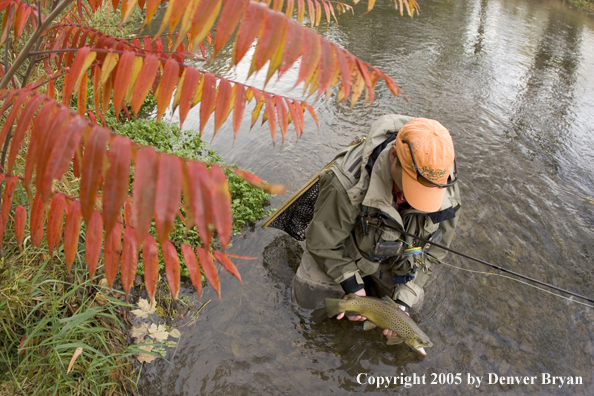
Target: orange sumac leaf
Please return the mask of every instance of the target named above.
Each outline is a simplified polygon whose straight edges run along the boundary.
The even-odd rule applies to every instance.
[[[62,135],[67,120],[72,114],[71,110],[65,107],[61,107],[56,115],[54,115],[46,131],[39,136],[38,149],[36,159],[37,165],[36,176],[36,186],[41,195],[42,199],[46,201],[50,199],[50,191],[45,191],[43,188],[43,184],[47,167],[47,164],[57,137]]]
[[[266,107],[266,111],[268,118],[269,128],[270,128],[273,145],[275,144],[276,124],[276,118],[275,107],[272,101],[271,95],[268,93],[264,93],[264,99]]]
[[[296,61],[301,55],[303,51],[303,35],[301,31],[301,25],[297,22],[293,20],[289,20],[287,26],[283,57],[280,69],[280,75],[283,75]]]
[[[181,87],[181,94],[179,106],[180,124],[180,129],[183,124],[188,113],[192,105],[192,102],[197,91],[198,85],[200,81],[200,72],[193,68],[187,67],[185,71],[185,76],[183,86],[178,88],[179,90]]]
[[[231,109],[232,95],[232,87],[229,81],[223,78],[220,81],[216,98],[215,113],[215,127],[213,137],[213,139],[219,129],[227,118],[229,114]]]
[[[98,211],[94,210],[92,213],[86,228],[85,243],[85,258],[89,273],[89,279],[93,282],[95,271],[96,271],[103,242],[103,223],[101,215]],[[67,234],[68,238],[73,238],[72,231],[67,230]],[[72,215],[76,218],[76,213]],[[75,228],[76,224],[72,226]],[[79,223],[78,227],[80,227]]]
[[[253,41],[260,33],[265,24],[267,13],[267,8],[265,4],[250,1],[244,15],[236,37],[232,64],[236,66],[250,48]]]
[[[215,224],[212,215],[211,190],[211,179],[210,172],[204,163],[195,161],[189,161],[187,165],[189,184],[191,195],[191,205],[194,221],[203,244],[207,249],[210,245],[212,235],[210,229],[211,224]]]
[[[115,136],[110,144],[110,149],[108,153],[109,167],[106,174],[106,179],[103,191],[103,217],[106,234],[108,236],[115,222],[128,193],[131,153],[131,140],[122,136]]]
[[[62,134],[58,136],[50,154],[45,173],[42,182],[42,194],[47,197],[51,192],[52,183],[54,178],[60,179],[67,169],[75,152],[79,145],[81,139],[82,133],[88,126],[87,121],[81,117],[74,117],[66,126]]]
[[[180,265],[178,253],[172,243],[168,239],[162,243],[163,258],[165,263],[165,267],[168,284],[169,286],[174,300],[177,300],[179,294],[180,276]]]
[[[22,205],[18,205],[15,210],[15,220],[14,218],[15,226],[15,234],[19,247],[19,249],[22,253],[23,249],[23,244],[25,233],[25,229],[27,217],[27,211]]]
[[[159,274],[158,271],[158,249],[157,244],[153,237],[149,234],[145,235],[143,243],[143,259],[145,286],[149,297],[153,302]]]
[[[134,61],[136,57],[134,52],[125,50],[118,64],[116,74],[114,86],[113,103],[116,116],[118,119],[124,97],[128,89],[132,75],[134,65]]]
[[[214,75],[210,73],[205,73],[203,77],[202,92],[202,97],[200,109],[200,134],[202,134],[207,122],[215,107],[216,99],[216,79]]]
[[[72,201],[67,210],[64,237],[64,252],[67,271],[70,272],[71,267],[75,259],[78,247],[81,224],[81,214],[80,203],[77,201]]]
[[[127,226],[124,231],[123,246],[121,261],[121,280],[127,298],[131,287],[132,287],[136,273],[138,261],[138,250],[136,242],[134,228]]]
[[[179,64],[175,61],[169,58],[166,63],[161,77],[157,101],[158,109],[157,120],[159,120],[169,105],[170,104],[172,95],[178,82],[179,70]]]
[[[219,277],[217,271],[217,270],[211,255],[207,250],[203,248],[197,247],[197,251],[200,264],[208,281],[213,288],[221,298]]]
[[[26,132],[30,127],[33,119],[33,115],[38,108],[40,104],[44,99],[44,95],[37,95],[29,101],[23,111],[12,138],[11,141],[11,146],[8,158],[8,162],[6,170],[7,173],[12,173],[12,169],[18,153],[19,153],[21,144],[24,138]]]
[[[241,17],[244,13],[249,3],[249,0],[227,0],[224,4],[219,21],[216,32],[213,57],[220,51],[235,29]]]
[[[242,84],[236,83],[235,87],[236,91],[233,109],[233,119],[234,137],[234,141],[239,130],[243,118],[244,110],[245,112],[246,100],[245,88]]]
[[[159,163],[159,168],[156,187],[155,206],[154,210],[155,220],[159,243],[163,244],[171,231],[180,202],[182,185],[182,163],[180,158],[166,154],[162,154]]]
[[[281,184],[269,184],[265,182],[259,177],[249,172],[239,169],[234,170],[235,174],[250,184],[254,186],[262,189],[266,191],[271,194],[284,194],[286,191],[286,187]]]
[[[220,242],[221,243],[223,251],[230,242],[232,227],[231,196],[226,177],[221,168],[217,165],[213,165],[211,171],[211,176],[213,187],[211,191],[212,195],[213,209],[214,219]]]
[[[47,230],[47,238],[49,254],[52,258],[54,248],[58,247],[61,241],[63,228],[63,220],[64,214],[67,204],[63,194],[55,194],[51,202],[48,219]]]
[[[36,194],[32,205],[31,212],[30,227],[31,241],[34,247],[39,247],[43,238],[44,230],[44,226],[45,216],[47,204],[42,201],[40,194]]]
[[[149,55],[145,57],[144,62],[137,79],[135,85],[132,98],[132,111],[137,114],[143,102],[150,90],[158,71],[160,62],[159,62],[158,58],[153,55]]]
[[[74,62],[71,67],[69,73],[67,73],[64,79],[64,83],[62,103],[68,106],[72,94],[78,87],[83,77],[83,75],[95,59],[97,54],[96,52],[90,52],[90,48],[86,46],[78,49]]]
[[[96,195],[99,188],[99,184],[103,169],[107,141],[110,134],[109,130],[101,127],[95,127],[91,132],[86,145],[83,159],[81,180],[80,181],[80,193],[81,211],[84,221],[88,224],[94,207]]]
[[[106,276],[110,288],[113,287],[113,283],[117,275],[119,268],[121,251],[122,225],[118,222],[116,222],[108,238],[106,238],[106,242],[104,248],[104,263]]]
[[[299,72],[299,75],[296,84],[298,84],[302,81],[306,80],[317,68],[319,61],[321,48],[320,42],[321,38],[313,31],[309,30],[305,30],[304,44],[303,45],[304,51]]]
[[[199,296],[201,296],[202,288],[202,277],[200,267],[196,255],[193,250],[191,246],[182,243],[181,248],[183,257],[187,267],[192,282]]]
[[[136,239],[138,244],[142,243],[150,228],[155,202],[156,183],[157,179],[159,163],[159,157],[153,148],[149,147],[145,147],[144,149],[138,152],[136,156],[133,192],[132,221],[136,231]]]
[[[7,221],[8,223],[9,214],[11,207],[16,184],[20,178],[17,176],[12,176],[7,179],[2,200],[1,213],[2,222],[6,227]]]
[[[234,276],[243,284],[241,277],[237,269],[230,259],[223,253],[219,251],[214,251],[213,253],[216,260],[230,273]]]
[[[275,99],[278,118],[280,128],[282,136],[282,142],[283,144],[286,137],[286,133],[288,128],[288,114],[283,102],[283,98],[277,97]]]
[[[57,108],[57,103],[52,100],[48,101],[42,106],[34,120],[34,124],[30,134],[29,145],[26,160],[23,184],[27,190],[28,189],[32,178],[33,171],[38,159],[38,148],[41,144],[42,138],[47,128],[51,121],[50,120]]]

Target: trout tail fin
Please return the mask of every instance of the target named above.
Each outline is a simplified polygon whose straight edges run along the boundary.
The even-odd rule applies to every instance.
[[[342,300],[338,299],[328,298],[326,298],[325,301],[327,315],[330,319],[344,311],[339,308],[339,304]]]

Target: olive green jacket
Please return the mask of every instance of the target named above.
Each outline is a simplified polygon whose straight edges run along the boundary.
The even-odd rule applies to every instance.
[[[387,227],[395,228],[427,239],[439,228],[443,233],[441,244],[449,247],[453,237],[461,206],[458,184],[447,188],[440,210],[434,213],[426,213],[411,208],[398,211],[393,207],[392,183],[389,154],[394,139],[387,139],[413,118],[399,115],[385,115],[374,123],[366,140],[343,151],[335,159],[333,165],[320,175],[320,192],[315,206],[314,217],[306,231],[306,247],[320,267],[339,284],[354,276],[358,284],[363,284],[362,277],[376,273],[381,263],[373,261],[374,247],[380,241],[405,241],[407,245],[423,246],[423,244]],[[405,284],[394,284],[393,298],[411,306],[416,302],[432,271],[431,264],[432,258],[427,255],[401,256],[383,260],[382,265],[388,265],[390,273],[388,279],[395,275],[402,275],[413,272],[416,278]],[[446,255],[446,251],[433,246],[427,251],[440,261]],[[361,218],[362,213],[367,215],[365,225]]]

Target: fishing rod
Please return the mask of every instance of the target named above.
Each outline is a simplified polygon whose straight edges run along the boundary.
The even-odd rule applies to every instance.
[[[457,251],[437,243],[420,237],[384,223],[383,226],[392,230],[396,231],[425,243],[458,255],[468,259],[482,264],[525,280],[547,287],[574,297],[582,299],[591,303],[594,303],[594,299],[584,296],[550,284],[541,281],[497,265],[471,256]]]

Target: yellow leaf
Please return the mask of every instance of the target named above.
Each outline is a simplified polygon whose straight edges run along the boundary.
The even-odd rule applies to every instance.
[[[119,59],[119,55],[111,52],[106,55],[105,59],[101,68],[100,79],[100,86],[104,86],[111,73],[117,64]]]
[[[86,72],[87,70],[94,61],[96,58],[97,53],[92,51],[87,54],[87,56],[84,61],[81,71],[75,83],[73,91],[76,92],[78,91],[83,76],[86,76]]]
[[[83,348],[81,347],[77,347],[71,359],[67,370],[67,375],[71,371],[74,364],[79,355],[83,352]]]
[[[125,104],[131,104],[133,92],[133,89],[141,69],[143,65],[143,57],[137,57],[134,59],[132,75],[127,90],[124,100]]]

